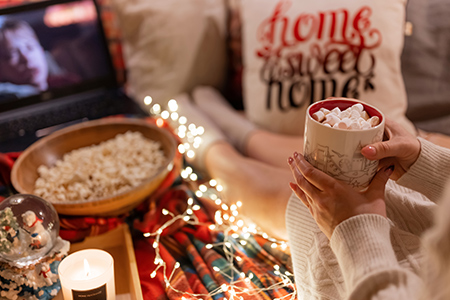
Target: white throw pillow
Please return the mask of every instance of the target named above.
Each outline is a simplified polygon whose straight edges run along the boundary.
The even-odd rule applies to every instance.
[[[142,105],[145,96],[150,95],[157,103],[164,104],[173,97],[183,92],[188,92],[198,85],[210,85],[220,89],[223,85],[226,73],[226,8],[223,0],[191,0],[187,1],[169,0],[112,0],[111,4],[117,16],[118,22],[122,32],[125,65],[127,70],[127,91]]]
[[[400,123],[410,131],[415,132],[412,124],[405,116],[407,100],[401,72],[400,58],[403,46],[405,17],[405,0],[329,0],[307,1],[281,0],[241,0],[244,75],[243,76],[243,93],[245,112],[250,120],[262,127],[275,132],[299,135],[303,134],[306,108],[312,103],[334,95],[360,99],[378,107],[384,114]]]

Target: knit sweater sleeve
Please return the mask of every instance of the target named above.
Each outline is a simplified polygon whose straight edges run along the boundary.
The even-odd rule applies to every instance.
[[[401,185],[419,192],[435,202],[440,199],[446,183],[450,177],[450,149],[438,146],[424,139],[420,138],[421,146],[421,152],[417,160],[403,176],[397,180],[397,183]]]
[[[345,281],[347,294],[347,299],[363,300],[366,299],[376,300],[381,299],[385,300],[394,299],[415,299],[423,283],[418,276],[406,269],[400,267],[395,255],[390,239],[390,225],[387,219],[379,215],[371,214],[364,214],[355,216],[346,220],[337,226],[330,240],[330,244],[338,260]]]

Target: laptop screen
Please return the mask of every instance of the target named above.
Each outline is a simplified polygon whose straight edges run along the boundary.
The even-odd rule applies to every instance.
[[[116,76],[114,71],[100,19],[98,9],[93,0],[76,0],[56,1],[52,0],[6,8],[0,11],[0,113],[36,103],[50,101],[61,97],[99,88],[112,87],[116,85]]]

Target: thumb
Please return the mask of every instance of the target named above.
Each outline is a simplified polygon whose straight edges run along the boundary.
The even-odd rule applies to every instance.
[[[402,145],[394,140],[387,140],[389,141],[384,141],[365,146],[361,149],[361,153],[369,160],[379,160],[388,157],[393,157],[397,156],[398,152],[402,150]]]
[[[371,182],[368,189],[368,192],[376,193],[380,193],[380,192],[384,194],[386,184],[390,176],[393,172],[394,170],[394,166],[392,165],[385,168],[380,169],[374,177]]]

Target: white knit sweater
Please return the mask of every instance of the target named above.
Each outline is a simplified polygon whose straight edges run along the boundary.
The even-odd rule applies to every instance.
[[[442,196],[447,180],[450,176],[450,150],[436,146],[420,138],[422,147],[420,156],[414,165],[396,182],[388,181],[386,188],[387,219],[378,215],[361,215],[348,219],[337,226],[330,241],[320,230],[304,205],[293,193],[290,199],[285,213],[296,283],[300,299],[417,299],[423,287],[420,268],[423,258],[421,247],[421,235],[433,225],[433,211],[436,206],[435,202]],[[446,198],[450,201],[450,195]]]

